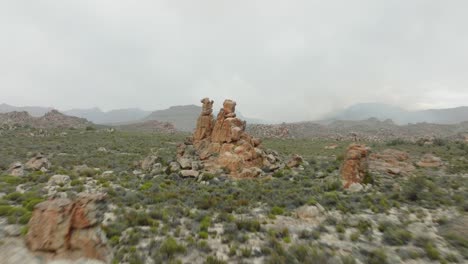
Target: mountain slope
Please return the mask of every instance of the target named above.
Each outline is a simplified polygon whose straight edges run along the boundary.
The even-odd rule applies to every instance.
[[[19,107],[10,105],[3,103],[1,104],[0,105],[0,113],[19,112],[28,112],[31,116],[38,117],[45,115],[45,114],[50,111],[54,109],[50,107],[29,106]]]
[[[6,113],[0,113],[0,126],[3,128],[28,127],[39,128],[84,128],[93,125],[92,123],[85,119],[77,117],[65,115],[61,113],[56,110],[53,110],[40,117],[33,117],[27,111],[19,112],[15,111]]]
[[[119,109],[109,111],[105,112],[98,108],[91,108],[89,109],[75,109],[64,111],[65,114],[80,117],[89,120],[94,123],[99,124],[112,124],[134,122],[139,121],[151,113],[150,111],[145,111],[137,108]]]
[[[156,120],[162,122],[169,122],[173,124],[177,130],[188,132],[192,132],[196,125],[197,120],[202,110],[202,106],[190,105],[185,105],[181,106],[173,106],[167,109],[163,110],[158,110],[153,112],[143,120]],[[237,115],[240,119],[245,120],[248,124],[265,123],[261,120],[257,119],[253,119],[245,117],[237,110]],[[213,114],[216,119],[217,113],[218,112],[214,112]]]
[[[357,104],[336,113],[328,115],[326,119],[343,120],[363,120],[371,118],[375,118],[382,120],[391,119],[397,124],[420,123],[424,122],[442,124],[456,124],[462,122],[468,121],[468,106],[454,108],[442,109],[433,109],[414,111],[410,111],[397,107],[385,104],[373,103],[364,103],[362,104]]]

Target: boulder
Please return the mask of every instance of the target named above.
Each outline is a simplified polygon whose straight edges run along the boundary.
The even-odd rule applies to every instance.
[[[394,175],[401,175],[405,176],[411,174],[411,172],[415,170],[415,168],[409,160],[409,153],[392,149],[387,149],[379,153],[371,153],[369,160],[369,164],[370,170],[380,172],[386,173]]]
[[[38,153],[25,164],[25,166],[27,169],[34,170],[40,170],[44,168],[45,169],[49,169],[51,165],[49,161],[46,156],[41,153]]]
[[[181,158],[178,158],[178,163],[179,163],[181,168],[184,169],[191,169],[192,167],[192,160],[188,158],[183,157],[179,157]]]
[[[55,175],[51,177],[48,182],[50,186],[51,185],[56,185],[63,186],[67,185],[71,183],[71,180],[69,176],[65,175]]]
[[[181,168],[178,162],[171,162],[169,165],[169,172],[176,172],[180,170]]]
[[[427,168],[431,168],[440,167],[443,165],[442,160],[438,157],[437,157],[432,154],[425,154],[421,159],[421,160],[416,163],[417,166]]]
[[[21,226],[19,225],[6,225],[3,229],[3,231],[7,237],[8,236],[13,237],[20,236],[21,232]]]
[[[341,169],[341,177],[344,184],[344,188],[349,188],[351,184],[356,183],[362,183],[368,170],[368,157],[369,149],[365,145],[355,144],[351,144],[347,149],[343,163]]]
[[[53,252],[65,247],[71,226],[73,204],[71,200],[67,199],[54,199],[37,204],[34,209],[32,216],[29,222],[29,228],[26,240],[26,242],[30,250],[35,251],[49,251]]]
[[[147,157],[142,161],[141,162],[141,169],[144,171],[150,171],[157,162],[161,160],[160,159],[158,156],[151,155]]]
[[[26,244],[31,251],[40,255],[45,255],[50,259],[69,259],[74,260],[82,258],[96,259],[106,262],[111,261],[111,250],[107,247],[105,238],[99,226],[102,221],[105,208],[105,196],[99,195],[79,194],[77,198],[73,201],[66,198],[53,199],[37,204],[34,209],[32,216],[28,225],[29,229],[26,238]]]
[[[288,162],[287,165],[290,168],[294,168],[300,166],[303,162],[303,158],[300,156],[296,154],[294,154]]]
[[[11,164],[8,170],[7,171],[8,174],[14,176],[24,176],[24,167],[22,163],[20,162],[16,162],[12,164]]]
[[[195,170],[181,170],[180,173],[181,176],[184,177],[197,177],[199,176],[199,172]]]

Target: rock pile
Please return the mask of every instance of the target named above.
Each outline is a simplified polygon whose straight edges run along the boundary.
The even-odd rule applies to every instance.
[[[353,184],[359,184],[363,183],[363,181],[368,171],[368,163],[369,149],[365,145],[355,144],[351,144],[348,148],[346,152],[343,164],[341,170],[341,175],[344,186],[344,188],[349,188]]]
[[[74,260],[82,258],[102,260],[107,263],[112,259],[111,252],[106,243],[106,238],[99,226],[102,220],[106,205],[104,196],[100,195],[85,195],[81,194],[73,201],[66,198],[53,199],[37,204],[34,209],[29,225],[26,241],[27,246],[34,254],[42,256],[50,260],[55,259],[69,259]]]
[[[245,132],[246,126],[246,122],[237,118],[235,112],[236,102],[231,100],[225,100],[221,109],[218,114],[216,120],[214,120],[213,111],[213,101],[208,98],[201,99],[203,105],[201,114],[198,119],[196,128],[192,137],[178,147],[177,161],[180,166],[182,176],[189,176],[196,177],[201,169],[210,172],[224,171],[234,177],[241,178],[246,178],[257,177],[265,171],[271,172],[286,166],[280,162],[279,154],[273,152],[269,152],[260,148],[261,140],[253,137]],[[292,165],[297,166],[303,161],[296,158]],[[171,168],[177,169],[177,165],[171,164]]]
[[[388,173],[394,175],[401,175],[406,176],[416,169],[409,160],[409,156],[407,152],[400,151],[392,149],[387,149],[379,153],[372,153],[370,156],[370,160],[369,164],[370,170],[380,172]]]

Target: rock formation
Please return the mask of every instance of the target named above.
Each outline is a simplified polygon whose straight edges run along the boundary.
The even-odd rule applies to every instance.
[[[351,184],[356,183],[362,183],[365,177],[368,172],[368,159],[369,149],[365,145],[355,144],[351,144],[348,148],[346,152],[343,164],[341,170],[341,174],[342,180],[344,184],[344,188],[349,188]]]
[[[201,102],[203,104],[202,108],[202,112],[199,118],[198,117],[196,128],[193,137],[194,140],[197,141],[210,137],[213,129],[214,124],[213,117],[213,105],[214,101],[208,99],[210,98],[205,98],[201,100]]]
[[[177,160],[182,170],[181,175],[189,177],[197,177],[195,171],[199,170],[203,168],[207,171],[214,172],[221,170],[228,173],[232,176],[240,178],[249,177],[258,177],[263,171],[259,168],[266,167],[272,171],[284,166],[278,165],[279,161],[277,153],[268,153],[259,147],[261,142],[258,138],[254,138],[245,132],[246,126],[246,122],[237,118],[235,112],[236,102],[231,100],[225,100],[222,107],[217,116],[216,120],[213,119],[213,101],[208,98],[201,99],[203,105],[201,114],[197,121],[197,126],[192,137],[178,147],[178,156]]]
[[[25,166],[27,169],[34,170],[49,169],[51,165],[49,161],[45,155],[41,153],[38,153],[26,163]]]
[[[111,252],[105,243],[106,239],[103,233],[100,229],[99,224],[102,220],[105,206],[105,197],[101,195],[88,195],[80,194],[76,200],[72,201],[66,198],[53,199],[37,204],[34,210],[29,224],[29,228],[26,239],[26,243],[29,249],[35,254],[43,256],[48,259],[70,259],[74,260],[80,258],[95,259],[103,261],[107,263],[111,260]]]
[[[387,149],[379,153],[371,153],[370,158],[369,164],[370,170],[375,171],[387,173],[395,175],[401,175],[406,176],[410,174],[415,168],[409,160],[409,156],[407,152],[400,151],[392,149]]]

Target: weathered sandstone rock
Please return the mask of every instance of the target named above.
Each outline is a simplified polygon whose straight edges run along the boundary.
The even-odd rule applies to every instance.
[[[368,170],[368,155],[369,151],[367,147],[364,145],[355,144],[351,144],[347,150],[341,170],[341,176],[344,183],[344,188],[349,188],[350,185],[354,183],[362,183]]]
[[[392,149],[387,149],[379,153],[371,153],[370,158],[369,164],[370,170],[375,171],[387,173],[395,175],[403,175],[405,176],[410,174],[415,168],[409,160],[409,153]]]
[[[106,243],[105,237],[100,229],[99,224],[102,220],[106,205],[104,195],[90,195],[80,194],[75,201],[65,198],[53,199],[37,204],[34,210],[29,225],[29,229],[26,238],[26,244],[31,251],[40,255],[44,255],[49,259],[71,259],[75,260],[81,258],[97,259],[105,262],[109,262],[111,258],[111,252]]]
[[[181,168],[185,170],[184,174],[194,174],[190,171],[196,171],[202,169],[206,171],[211,172],[222,170],[235,177],[256,177],[261,174],[258,169],[266,163],[274,170],[281,166],[275,164],[281,160],[276,155],[272,158],[268,157],[264,150],[260,148],[261,140],[250,136],[245,132],[246,122],[237,118],[235,112],[236,102],[231,100],[225,100],[215,120],[212,113],[213,101],[207,98],[200,100],[203,103],[202,112],[197,122],[197,126],[192,137],[182,144],[178,146],[177,153],[177,160]],[[295,167],[299,159],[290,164]]]

